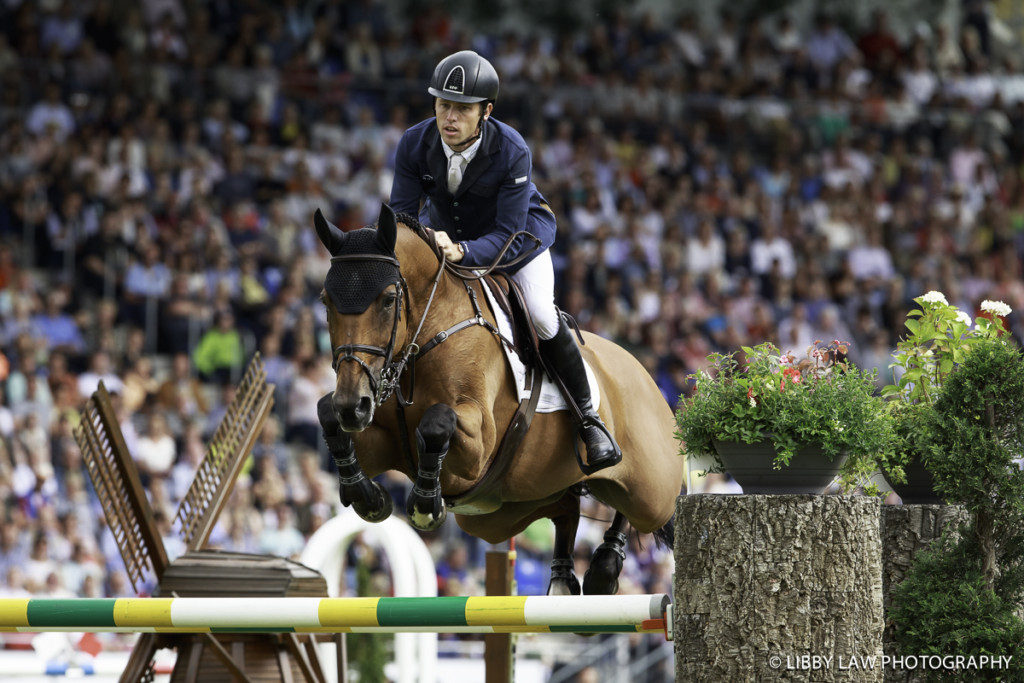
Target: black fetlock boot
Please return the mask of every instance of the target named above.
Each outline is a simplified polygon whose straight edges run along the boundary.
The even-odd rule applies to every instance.
[[[579,411],[579,416],[570,408],[570,412],[575,418],[580,437],[586,446],[586,464],[581,463],[581,469],[587,475],[619,463],[622,457],[621,450],[593,407],[590,387],[581,353],[571,330],[564,317],[560,317],[559,330],[553,338],[539,341],[540,350],[548,370],[556,374],[561,381],[567,401],[575,404]]]
[[[356,457],[354,444],[350,437],[341,430],[331,406],[333,394],[329,393],[320,399],[317,407],[324,440],[338,471],[340,502],[346,507],[351,505],[358,515],[367,521],[378,522],[390,516],[393,510],[393,502],[389,493],[378,483],[368,479],[360,466]]]

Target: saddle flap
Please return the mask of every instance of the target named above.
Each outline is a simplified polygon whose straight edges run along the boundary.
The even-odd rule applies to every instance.
[[[484,277],[483,281],[493,295],[496,302],[511,322],[513,334],[513,343],[516,353],[527,367],[534,367],[540,360],[539,337],[532,317],[526,305],[524,294],[517,283],[504,273],[496,272]]]

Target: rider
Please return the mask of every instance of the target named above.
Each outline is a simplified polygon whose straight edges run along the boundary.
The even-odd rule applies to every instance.
[[[419,216],[421,221],[437,229],[434,238],[448,260],[467,266],[490,266],[509,237],[522,230],[540,239],[541,245],[527,261],[507,270],[521,288],[540,337],[540,349],[548,366],[557,373],[583,416],[577,425],[587,451],[588,469],[592,471],[618,464],[622,453],[593,407],[589,384],[579,347],[568,324],[555,306],[553,265],[548,249],[555,240],[555,215],[533,183],[531,153],[522,136],[511,127],[490,117],[500,88],[498,74],[487,59],[467,49],[448,56],[436,66],[427,91],[434,99],[434,116],[408,129],[398,143],[395,175],[390,200],[393,210]],[[503,257],[508,262],[534,248],[520,238]],[[420,200],[426,200],[421,213]]]

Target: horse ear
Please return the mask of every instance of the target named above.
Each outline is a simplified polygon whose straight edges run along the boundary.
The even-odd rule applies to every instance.
[[[397,237],[397,225],[395,213],[387,203],[382,202],[378,221],[376,241],[378,245],[388,253],[394,253]]]
[[[318,237],[331,254],[335,254],[345,241],[345,235],[335,226],[328,221],[326,219],[318,207],[314,214],[314,224]]]

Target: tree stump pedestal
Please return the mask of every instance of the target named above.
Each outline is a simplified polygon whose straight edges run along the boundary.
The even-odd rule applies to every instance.
[[[676,516],[674,634],[677,681],[882,681],[881,667],[883,620],[880,500],[866,497],[802,495],[696,495],[679,497]],[[874,668],[856,666],[874,657]]]

